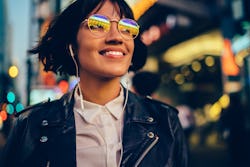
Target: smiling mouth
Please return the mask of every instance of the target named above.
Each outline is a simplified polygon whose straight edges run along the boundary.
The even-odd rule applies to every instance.
[[[103,56],[116,57],[120,57],[125,55],[125,54],[119,51],[102,51],[99,53]]]

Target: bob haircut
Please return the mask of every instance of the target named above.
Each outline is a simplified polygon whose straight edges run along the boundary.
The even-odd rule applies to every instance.
[[[34,54],[38,54],[39,61],[41,61],[44,66],[44,71],[52,71],[57,74],[61,74],[76,75],[75,65],[70,54],[69,47],[70,43],[73,46],[74,50],[78,48],[77,43],[77,35],[81,22],[99,5],[97,11],[101,8],[105,1],[106,0],[76,0],[70,5],[59,15],[53,19],[49,26],[47,31],[43,37],[42,37],[37,46],[27,52]],[[134,52],[132,59],[132,65],[128,70],[136,71],[143,67],[146,61],[147,52],[147,48],[141,41],[138,36],[134,41],[135,45]],[[124,0],[109,0],[113,3],[117,3],[119,7],[121,16],[125,16],[127,18],[134,19],[133,13],[131,9],[128,5]],[[78,60],[76,53],[75,56],[76,60]]]

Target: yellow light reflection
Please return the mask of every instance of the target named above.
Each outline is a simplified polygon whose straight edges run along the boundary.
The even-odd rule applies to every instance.
[[[199,72],[201,69],[201,65],[198,61],[194,61],[191,65],[192,69],[196,72]]]
[[[1,117],[0,118],[0,131],[3,127],[3,121]]]
[[[132,10],[134,14],[134,18],[137,20],[138,19],[152,6],[158,1],[156,0],[150,0],[144,1],[146,0],[139,0],[141,1],[136,1],[136,3],[132,5]],[[130,0],[126,0],[128,1]]]
[[[216,103],[211,106],[213,107],[211,107],[209,112],[209,116],[212,122],[213,121],[217,121],[219,119],[220,115],[220,114],[222,110],[220,103],[216,102]]]
[[[181,67],[181,73],[185,76],[189,76],[191,72],[190,71],[188,66],[185,66]]]
[[[244,49],[240,51],[239,50],[239,54],[238,52],[236,56],[235,54],[235,58],[236,64],[240,66],[241,68],[243,66],[243,62],[244,58],[250,54],[250,47],[245,49]]]
[[[149,56],[146,61],[145,66],[144,64],[143,70],[155,72],[158,72],[159,67],[158,63],[158,59],[153,56]]]
[[[214,66],[215,62],[213,57],[211,56],[209,56],[205,58],[205,64],[210,67]]]
[[[201,59],[205,55],[211,55],[220,56],[223,50],[223,37],[220,31],[218,30],[213,30],[215,31],[208,32],[196,37],[189,40],[181,43],[172,47],[165,52],[163,56],[164,61],[165,61],[175,66],[180,66],[185,64],[189,64],[194,60]]]
[[[17,76],[19,72],[17,67],[16,66],[12,66],[10,67],[8,72],[10,77],[14,78],[17,77]]]
[[[183,75],[181,74],[177,74],[175,77],[175,82],[180,85],[184,83],[185,79]]]
[[[222,108],[224,108],[224,109],[228,107],[230,103],[230,99],[229,95],[225,94],[219,99],[219,102]]]

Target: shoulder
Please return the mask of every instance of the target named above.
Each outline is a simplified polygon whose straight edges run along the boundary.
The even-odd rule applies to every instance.
[[[178,114],[179,114],[178,110],[174,107],[170,105],[165,103],[158,100],[147,98],[145,100],[153,106],[154,110],[151,111],[155,113],[154,114],[159,121],[160,124],[166,127],[167,127],[168,126],[171,131],[172,135],[174,135],[177,131],[181,129],[181,126],[180,126]],[[167,123],[167,126],[166,125]]]
[[[147,103],[148,103],[156,107],[162,111],[169,112],[176,114],[178,114],[178,110],[174,107],[168,104],[163,102],[156,99],[154,99],[149,96],[147,97],[145,97],[146,104]]]
[[[15,114],[15,117],[21,120],[31,117],[43,117],[43,115],[47,115],[49,112],[53,112],[52,113],[60,108],[61,104],[60,99],[51,101],[50,99],[46,100],[41,102],[27,107],[23,110]]]
[[[131,93],[130,96],[135,103],[140,104],[144,109],[154,111],[152,112],[160,113],[158,114],[163,115],[164,113],[168,115],[176,115],[178,114],[178,110],[174,107],[161,101],[151,98],[150,96],[144,97],[139,96],[133,93]]]
[[[33,110],[44,107],[45,106],[50,103],[50,98],[47,98],[49,99],[41,102],[27,107],[21,111],[15,114],[15,117],[19,117],[18,116],[26,114]]]
[[[65,93],[61,98],[54,100],[50,100],[48,97],[48,99],[41,102],[27,107],[23,110],[15,114],[15,117],[24,117],[28,116],[32,114],[39,113],[46,113],[55,111],[59,110],[65,105],[68,103],[72,95],[71,94],[73,93]]]

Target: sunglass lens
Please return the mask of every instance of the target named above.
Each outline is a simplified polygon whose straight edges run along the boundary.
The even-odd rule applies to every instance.
[[[110,27],[110,23],[107,17],[106,17],[102,15],[96,15],[98,14],[94,15],[93,15],[88,18],[88,26],[91,31],[92,32],[96,34],[97,35],[102,35],[102,33],[107,33],[109,31]]]
[[[136,23],[137,22],[131,19],[123,19],[119,21],[118,28],[120,32],[121,32],[124,37],[129,38],[134,38],[132,39],[136,38],[136,37],[139,33],[139,25]]]

